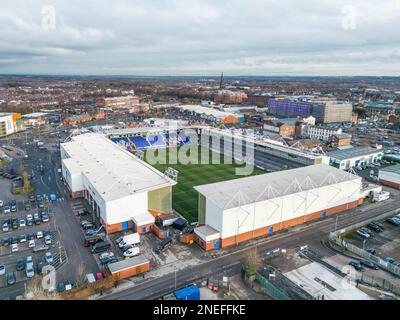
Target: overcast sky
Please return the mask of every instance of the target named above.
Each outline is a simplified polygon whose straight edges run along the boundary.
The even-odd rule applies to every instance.
[[[0,73],[13,73],[119,75],[218,75],[222,70],[227,75],[390,75],[400,76],[400,0],[140,0],[115,0],[111,1],[91,0],[35,0],[0,0]]]

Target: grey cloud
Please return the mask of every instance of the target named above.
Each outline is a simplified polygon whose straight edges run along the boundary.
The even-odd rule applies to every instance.
[[[29,1],[18,0],[0,4],[0,73],[130,74],[156,75],[175,74],[216,74],[223,70],[228,74],[342,74],[349,75],[353,74],[400,75],[399,53],[400,45],[400,3],[396,0],[379,1],[371,0],[299,0],[156,0],[76,1]],[[53,3],[56,13],[56,28],[53,32],[44,30],[41,25],[41,7]],[[343,29],[342,23],[346,6],[353,8],[356,20],[356,30]]]

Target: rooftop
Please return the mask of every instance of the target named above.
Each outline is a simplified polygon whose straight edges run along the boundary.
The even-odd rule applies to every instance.
[[[108,264],[107,266],[111,273],[119,272],[132,267],[148,263],[149,261],[142,255],[140,255],[135,257],[127,259],[122,260],[117,262]]]
[[[225,209],[234,208],[239,206],[262,201],[317,188],[331,185],[347,181],[359,181],[362,179],[356,175],[347,172],[328,165],[320,164],[294,169],[270,173],[232,180],[211,184],[204,185],[193,187],[200,193],[212,201],[220,208]]]
[[[383,151],[374,148],[368,147],[353,147],[355,148],[351,148],[342,150],[338,150],[330,152],[327,152],[327,155],[332,158],[339,160],[343,160],[360,156],[364,156],[380,152],[382,152]]]
[[[225,117],[233,115],[236,116],[234,114],[218,110],[198,105],[183,105],[179,107],[182,108],[184,110],[192,111],[199,114],[204,114],[216,117]]]
[[[380,171],[385,172],[390,172],[398,174],[400,174],[400,164],[396,164],[398,165],[394,165],[390,166],[380,169]]]
[[[124,197],[140,192],[149,191],[176,184],[176,182],[171,179],[106,138],[102,135],[93,133],[88,133],[73,137],[71,142],[62,144],[62,146],[71,158],[63,160],[68,169],[73,173],[83,173],[104,200],[109,201]]]

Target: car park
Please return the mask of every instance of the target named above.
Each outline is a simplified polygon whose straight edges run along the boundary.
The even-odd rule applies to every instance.
[[[0,276],[4,275],[6,272],[6,267],[4,265],[0,265]]]
[[[6,281],[8,286],[15,284],[16,280],[15,274],[14,272],[10,272],[7,274]]]
[[[359,262],[351,261],[350,260],[349,265],[353,266],[355,270],[360,271],[364,271],[364,269],[362,265]]]

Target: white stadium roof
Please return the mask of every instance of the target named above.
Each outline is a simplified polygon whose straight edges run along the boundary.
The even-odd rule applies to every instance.
[[[320,164],[305,167],[242,178],[194,187],[198,192],[216,204],[219,208],[228,209],[266,200],[317,188],[336,184],[347,181],[360,181],[361,177],[328,165]]]
[[[83,173],[99,194],[106,201],[110,201],[144,191],[149,191],[176,184],[177,183],[146,163],[120,147],[100,134],[89,133],[73,137],[71,142],[62,144],[62,146],[71,158],[63,160],[71,174]]]

